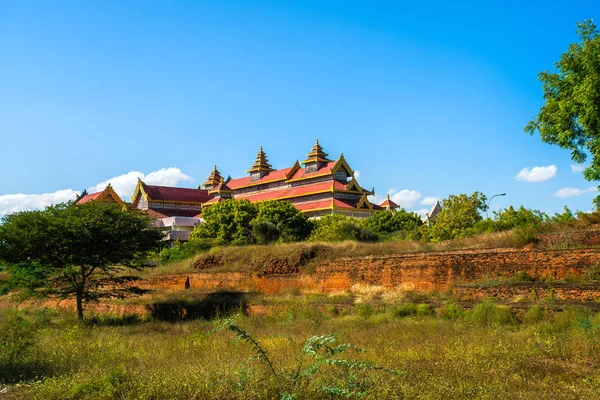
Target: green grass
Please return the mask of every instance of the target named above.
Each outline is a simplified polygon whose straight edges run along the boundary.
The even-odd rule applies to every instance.
[[[538,306],[517,317],[507,308],[485,301],[467,312],[450,302],[436,309],[424,303],[402,303],[387,306],[365,303],[341,310],[316,306],[299,295],[296,302],[280,303],[260,315],[235,317],[235,325],[257,342],[273,367],[272,371],[248,339],[221,327],[228,320],[218,319],[172,323],[128,317],[103,316],[80,325],[71,313],[57,312],[0,310],[0,390],[7,386],[10,398],[37,399],[242,399],[282,398],[285,393],[299,399],[361,397],[366,399],[399,398],[439,399],[506,398],[600,398],[600,316],[580,308],[569,308],[560,313],[551,314]],[[306,342],[319,343],[334,334],[335,341],[331,343],[332,353],[321,347],[321,358],[307,357]],[[296,371],[310,371],[301,376]],[[326,361],[327,357],[341,361]]]

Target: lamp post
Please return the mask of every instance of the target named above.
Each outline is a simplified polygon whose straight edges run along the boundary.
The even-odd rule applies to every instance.
[[[276,228],[279,230],[281,225],[285,222],[289,221],[293,219],[293,217],[288,217],[290,218],[286,218],[281,221],[277,224]]]
[[[489,219],[489,205],[491,201],[494,197],[506,196],[506,193],[499,193],[501,194],[496,194],[489,198],[488,203],[487,201],[486,212],[486,218]]]

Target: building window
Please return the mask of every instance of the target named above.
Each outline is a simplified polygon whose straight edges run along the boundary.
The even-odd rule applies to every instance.
[[[310,164],[306,166],[306,173],[310,173],[318,171],[317,170],[317,165],[315,162],[314,164]]]
[[[341,180],[346,181],[347,177],[347,175],[345,171],[343,170],[341,171],[337,171],[334,176],[336,180]]]

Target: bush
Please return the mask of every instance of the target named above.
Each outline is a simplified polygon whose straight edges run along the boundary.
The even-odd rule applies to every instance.
[[[373,307],[370,305],[365,303],[362,303],[355,305],[355,310],[358,315],[364,317],[364,318],[368,318],[373,315],[374,311]]]
[[[166,247],[162,249],[158,255],[159,260],[163,262],[175,262],[190,258],[202,252],[205,252],[213,247],[221,244],[221,242],[217,240],[205,239],[197,239],[186,242],[176,242],[173,247]]]
[[[450,320],[455,320],[464,317],[464,310],[463,308],[455,304],[452,303],[438,309],[439,316],[445,319]]]
[[[528,244],[537,242],[538,238],[539,230],[538,226],[532,224],[528,224],[515,229],[513,235],[513,242],[516,247],[522,247]]]
[[[419,316],[423,316],[430,315],[434,312],[428,304],[421,303],[416,306],[416,314]]]
[[[504,306],[499,306],[488,300],[476,305],[473,310],[471,316],[471,320],[475,323],[482,326],[497,326],[514,324],[516,321],[514,316],[509,308]]]
[[[252,236],[255,243],[261,245],[265,245],[270,244],[277,241],[280,236],[280,232],[276,225],[268,221],[257,221],[252,223]]]
[[[380,238],[369,228],[364,226],[363,222],[359,220],[339,214],[334,214],[325,216],[316,221],[314,230],[308,240],[315,242],[338,242],[350,240],[364,242],[375,242]]]
[[[523,318],[523,322],[531,324],[533,324],[546,320],[548,315],[546,311],[541,307],[536,305],[528,309]]]
[[[404,317],[414,315],[418,314],[417,313],[417,305],[413,303],[406,303],[392,308],[391,313],[396,317]]]

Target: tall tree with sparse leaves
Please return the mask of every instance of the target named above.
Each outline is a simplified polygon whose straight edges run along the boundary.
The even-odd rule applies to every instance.
[[[578,163],[584,163],[591,154],[591,161],[582,173],[585,179],[591,181],[600,181],[600,36],[595,24],[590,20],[576,24],[580,40],[576,43],[570,44],[567,50],[555,64],[555,72],[543,71],[537,77],[542,83],[545,103],[535,118],[526,125],[525,131],[531,135],[538,131],[542,140],[547,143],[554,144],[571,151],[571,158]],[[600,208],[600,195],[594,199],[595,208]]]
[[[79,205],[70,202],[49,207],[42,211],[30,211],[11,214],[4,217],[0,226],[0,260],[9,266],[12,282],[26,294],[43,297],[75,298],[78,317],[83,320],[83,307],[86,302],[113,297],[122,298],[144,293],[132,283],[140,278],[125,274],[128,268],[139,269],[145,266],[147,252],[158,248],[162,234],[151,227],[152,221],[148,216],[136,210],[125,210],[116,205],[92,202]]]

